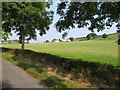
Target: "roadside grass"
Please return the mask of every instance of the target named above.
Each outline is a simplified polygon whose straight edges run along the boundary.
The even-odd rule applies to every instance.
[[[2,55],[5,59],[7,56],[7,59],[11,61],[13,64],[22,68],[35,78],[39,80],[46,85],[53,88],[73,88],[98,87],[114,87],[119,86],[118,83],[120,83],[119,81],[120,77],[119,78],[120,73],[120,69],[119,67],[106,64],[102,64],[93,62],[89,62],[77,60],[71,60],[64,58],[60,58],[60,57],[49,54],[44,53],[40,53],[29,50],[24,50],[24,51],[17,49],[11,49],[3,48],[2,53],[3,51]]]
[[[44,84],[42,85],[45,85],[51,88],[80,88],[79,85],[79,83],[73,80],[65,80],[62,78],[61,78],[48,74],[48,71],[47,70],[43,70],[43,67],[41,66],[37,66],[34,64],[32,64],[28,62],[22,61],[17,57],[14,56],[13,52],[3,52],[2,55],[2,57],[6,58],[8,60],[13,64],[19,67],[20,67],[30,74],[32,76],[38,80],[42,83]]]
[[[97,62],[109,64],[114,65],[114,66],[118,64],[118,46],[115,42],[115,40],[92,40],[88,41],[84,41],[70,42],[51,43],[41,43],[31,44],[27,44],[25,45],[25,49],[27,49],[37,52],[48,53],[54,55],[56,55],[60,57],[72,59],[87,61],[92,62]],[[3,47],[15,49],[20,49],[20,44],[15,44],[9,45],[11,44],[6,44],[1,46],[3,46]]]
[[[19,59],[15,57],[14,56],[13,52],[4,52],[3,54],[2,52],[2,57],[3,57],[11,62],[12,64],[17,65],[19,63]]]

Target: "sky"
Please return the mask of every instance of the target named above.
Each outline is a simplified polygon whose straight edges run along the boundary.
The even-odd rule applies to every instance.
[[[57,39],[62,38],[62,34],[65,32],[60,33],[58,32],[57,31],[54,25],[55,25],[55,24],[59,19],[60,16],[57,14],[56,15],[57,6],[57,2],[55,2],[51,5],[50,10],[54,11],[53,23],[50,25],[50,28],[48,32],[47,30],[47,34],[46,34],[41,37],[37,31],[37,40],[31,40],[28,42],[33,43],[44,43],[44,41],[49,40],[50,41],[56,38]],[[86,37],[87,35],[88,34],[92,32],[88,30],[86,26],[85,28],[78,28],[70,29],[68,34],[66,38],[72,37],[76,38],[81,37]],[[117,24],[114,24],[110,29],[106,29],[102,31],[99,32],[98,33],[96,29],[95,32],[97,35],[101,35],[105,33],[107,34],[116,33],[117,29],[115,26]],[[14,35],[10,36],[10,40],[14,40],[19,38],[20,37],[15,34],[17,33],[12,32],[13,34]]]

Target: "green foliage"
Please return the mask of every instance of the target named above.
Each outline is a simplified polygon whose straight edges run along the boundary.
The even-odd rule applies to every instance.
[[[51,76],[41,81],[44,83],[46,84],[44,85],[46,85],[53,88],[66,88],[66,85],[62,84],[63,81],[60,79],[54,76]]]
[[[8,35],[12,36],[11,35],[13,34],[9,32],[5,32],[1,31],[0,34],[0,41],[2,41],[2,43],[6,42],[8,38],[9,39]]]
[[[50,41],[48,40],[44,41],[47,43]]]
[[[117,30],[117,33],[120,33],[120,30]]]
[[[53,39],[52,42],[56,41],[58,39]]]
[[[45,34],[47,33],[45,32],[49,30],[49,26],[52,22],[53,17],[53,13],[52,11],[48,11],[46,10],[50,5],[49,3],[45,2],[3,2],[2,5],[2,16],[3,22],[2,27],[3,25],[3,31],[6,32],[11,32],[13,29],[19,36],[20,43],[24,44],[24,40],[28,40],[28,41],[32,39],[36,39],[36,30],[38,30],[41,37],[44,33]]]
[[[74,41],[74,38],[72,37],[68,38],[72,41]]]
[[[25,70],[29,70],[27,69],[33,68],[36,72],[40,73],[44,71],[42,69],[38,67],[33,64],[31,64],[27,62],[22,62],[22,61],[18,63],[17,66],[18,66],[24,69]]]
[[[89,35],[85,37],[88,39],[89,41],[91,37]]]
[[[64,34],[63,32],[62,38],[65,39],[65,38],[68,34],[66,31]]]
[[[25,70],[31,67],[31,65],[29,63],[25,62],[21,62],[16,65],[24,69]]]
[[[120,11],[120,2],[62,2],[58,4],[57,13],[58,14],[60,15],[60,18],[58,22],[56,23],[56,27],[59,32],[64,31],[67,29],[74,28],[76,27],[76,24],[78,28],[81,28],[87,26],[89,30],[94,31],[94,29],[98,29],[96,30],[100,31],[104,30],[106,26],[109,28],[113,25],[113,21],[114,22],[118,23],[119,19]],[[120,26],[117,23],[116,27]]]
[[[93,39],[94,39],[98,36],[94,33],[91,33],[86,36],[86,37],[88,40]]]
[[[103,33],[102,38],[104,38],[104,39],[108,37],[108,35],[104,34]]]
[[[119,46],[120,44],[120,28],[118,31],[117,29],[118,36],[118,40],[116,41]]]
[[[12,52],[2,52],[2,57],[7,59],[8,60],[12,63],[16,65],[17,64],[19,63],[19,58],[15,57],[14,56]]]

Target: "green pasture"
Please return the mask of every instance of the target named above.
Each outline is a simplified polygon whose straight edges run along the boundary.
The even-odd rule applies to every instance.
[[[99,36],[95,39],[98,40],[117,40],[118,38],[118,34],[116,33],[112,33],[114,34],[109,34],[107,38],[103,39],[105,38],[102,38],[102,36]]]
[[[48,53],[62,57],[67,58],[73,59],[86,61],[90,61],[104,63],[115,65],[119,64],[118,63],[118,46],[115,42],[115,40],[90,40],[88,41],[84,41],[68,42],[51,43],[41,43],[27,44],[25,45],[25,49],[27,49],[37,52]],[[0,46],[3,46],[1,47],[12,48],[17,49],[21,47],[21,45],[19,44],[5,44]]]
[[[108,37],[106,38],[102,38],[102,35],[96,37],[94,40],[117,40],[118,36],[118,34],[116,33],[112,33],[114,34],[108,34]],[[88,39],[86,38],[76,38],[76,40],[84,41]]]

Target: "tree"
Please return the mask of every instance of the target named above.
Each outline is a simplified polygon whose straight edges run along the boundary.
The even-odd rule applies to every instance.
[[[118,31],[117,29],[118,36],[118,40],[116,41],[119,46],[120,44],[120,28]]]
[[[88,40],[93,39],[94,39],[98,36],[97,35],[96,33],[89,33],[86,37]]]
[[[44,41],[47,43],[50,41],[48,40]]]
[[[23,51],[24,49],[24,44],[25,40],[26,40],[30,41],[28,40],[35,39],[36,41],[36,30],[38,30],[41,37],[44,34],[46,34],[46,31],[49,30],[49,26],[52,22],[53,18],[53,13],[52,11],[48,11],[45,9],[49,8],[50,4],[46,2],[3,2],[2,5],[2,14],[3,22],[2,20],[3,31],[6,32],[11,32],[13,29],[17,34],[18,36],[19,34],[19,40],[22,45],[21,47]]]
[[[120,30],[117,30],[117,33],[120,33]]]
[[[58,39],[53,39],[52,42],[54,42]]]
[[[86,36],[87,40],[90,40],[91,37],[88,35]]]
[[[56,27],[59,32],[64,31],[67,29],[74,28],[76,27],[81,28],[87,26],[89,30],[94,31],[94,29],[97,29],[98,32],[104,30],[106,26],[109,28],[113,25],[114,22],[118,23],[119,19],[120,21],[120,2],[60,2],[62,3],[58,4],[57,13],[58,14],[60,15],[60,19],[59,20],[56,24]],[[116,27],[120,27],[119,26],[117,23]]]
[[[72,41],[74,41],[74,38],[72,37],[68,38]]]
[[[103,37],[104,39],[108,37],[108,35],[106,35],[106,33],[102,35],[102,39]]]
[[[65,37],[69,34],[66,32],[62,34],[62,38],[65,39]]]
[[[7,42],[7,39],[9,39],[8,35],[12,36],[12,33],[7,32],[3,32],[1,29],[0,34],[0,40],[2,43]]]

